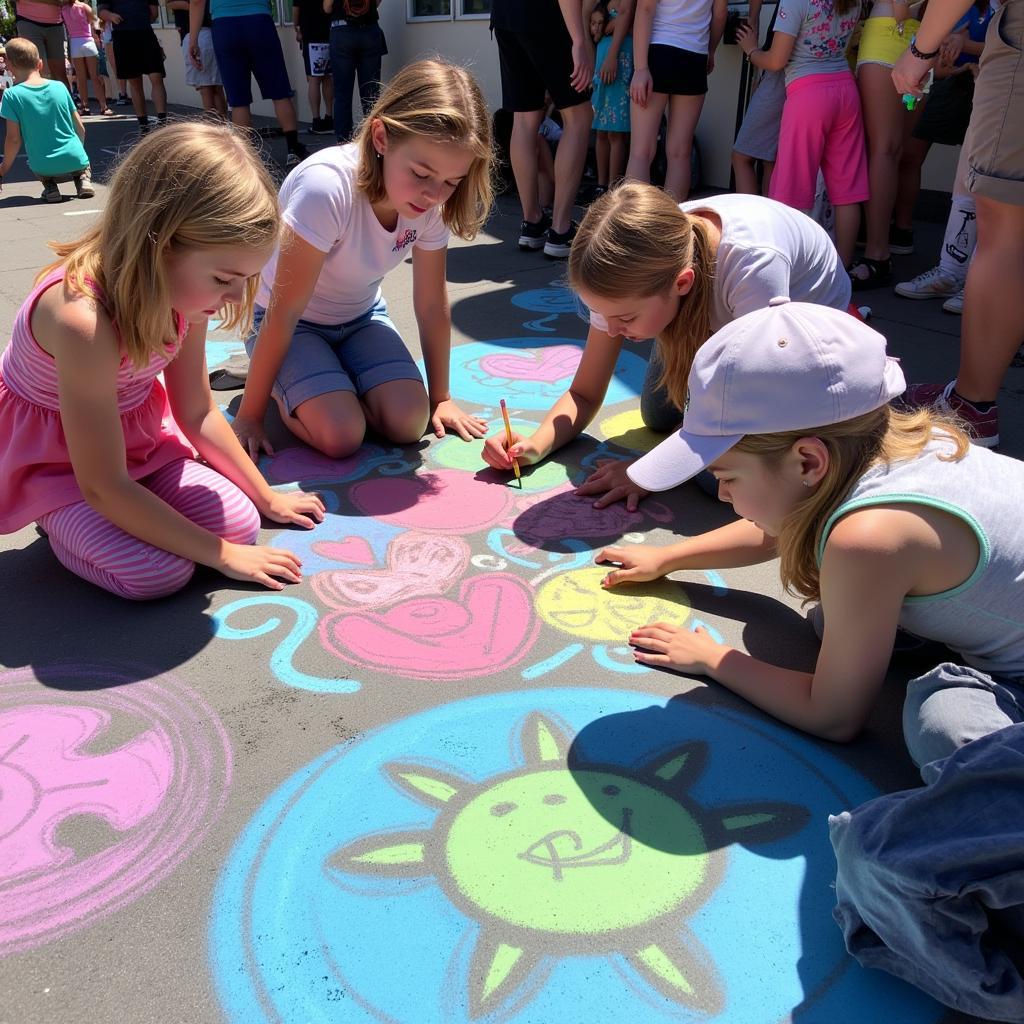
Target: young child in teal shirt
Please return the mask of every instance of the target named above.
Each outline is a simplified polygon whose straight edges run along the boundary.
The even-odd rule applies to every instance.
[[[12,166],[23,144],[27,153],[29,168],[44,184],[42,199],[51,203],[64,201],[58,186],[60,182],[74,181],[78,198],[90,198],[95,194],[91,185],[89,160],[84,147],[85,128],[68,90],[62,83],[46,79],[40,73],[42,65],[36,45],[27,39],[15,38],[6,44],[7,65],[17,84],[5,90],[0,106],[0,114],[7,122],[3,162],[0,166],[0,184]]]

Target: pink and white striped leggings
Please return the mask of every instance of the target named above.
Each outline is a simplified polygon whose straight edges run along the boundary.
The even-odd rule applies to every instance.
[[[117,595],[134,600],[146,600],[165,596],[180,590],[193,575],[195,563],[147,543],[120,529],[83,501],[46,513],[37,523],[46,532],[57,559],[73,573]],[[181,458],[139,481],[148,489],[191,521],[228,541],[241,544],[254,544],[260,527],[260,516],[253,503],[238,487],[205,464]]]

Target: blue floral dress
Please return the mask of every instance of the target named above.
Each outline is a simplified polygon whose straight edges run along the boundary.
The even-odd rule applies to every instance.
[[[612,45],[612,37],[607,35],[601,39],[596,51],[592,101],[595,114],[592,126],[594,130],[601,131],[630,133],[630,111],[629,86],[633,71],[633,43],[631,34],[622,41],[618,58],[617,75],[614,81],[607,85],[601,81],[599,71]]]

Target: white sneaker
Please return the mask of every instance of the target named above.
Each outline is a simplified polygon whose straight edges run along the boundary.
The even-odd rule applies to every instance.
[[[945,274],[940,267],[936,266],[920,274],[910,281],[898,283],[894,289],[896,294],[909,299],[918,299],[949,298],[955,296],[962,288],[961,282]]]
[[[957,315],[962,315],[964,302],[964,290],[962,287],[957,293],[949,298],[943,303],[942,308],[946,312]]]

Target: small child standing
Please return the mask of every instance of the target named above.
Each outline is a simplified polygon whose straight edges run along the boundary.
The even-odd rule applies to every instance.
[[[85,128],[68,90],[62,83],[46,79],[41,74],[42,62],[35,44],[24,38],[14,38],[6,44],[6,60],[17,84],[5,90],[0,107],[0,116],[7,121],[3,162],[0,166],[0,182],[10,170],[23,143],[27,152],[29,168],[44,185],[42,199],[49,203],[63,202],[58,183],[74,181],[78,198],[91,198],[94,194],[90,179],[89,159],[84,148]]]
[[[633,53],[631,32],[633,16],[633,0],[620,0],[612,6],[596,5],[590,16],[590,31],[596,46],[594,85],[592,100],[594,111],[593,127],[596,132],[596,148],[598,179],[598,196],[623,176],[625,170],[630,127],[629,83],[633,73]]]
[[[80,112],[84,115],[89,115],[88,84],[91,79],[100,112],[107,116],[113,116],[113,110],[109,108],[99,70],[98,61],[99,49],[93,37],[93,24],[95,17],[92,7],[83,0],[62,0],[61,15],[67,31],[69,57],[73,65],[80,98]]]

